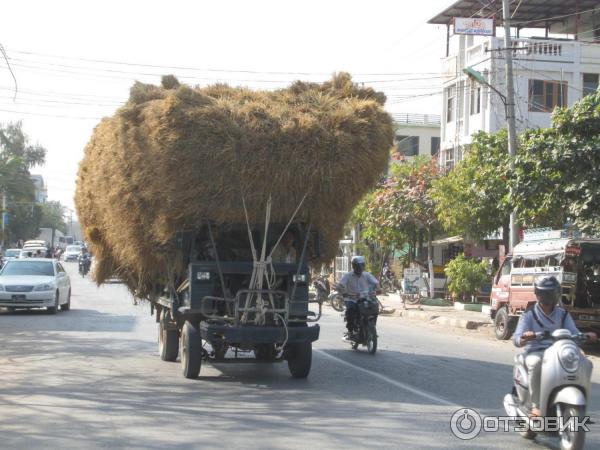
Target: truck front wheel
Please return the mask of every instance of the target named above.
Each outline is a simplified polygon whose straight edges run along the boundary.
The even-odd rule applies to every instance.
[[[186,321],[183,327],[181,335],[181,345],[182,349],[181,360],[183,375],[187,378],[193,379],[198,377],[201,368],[202,356],[202,342],[200,334],[197,328],[188,321]]]
[[[287,362],[292,377],[297,378],[306,378],[310,372],[312,360],[312,342],[302,342],[300,343],[290,344],[288,350]]]
[[[508,313],[507,307],[501,307],[497,312],[494,321],[496,339],[501,340],[506,340],[510,338],[514,330],[515,319],[510,317]]]

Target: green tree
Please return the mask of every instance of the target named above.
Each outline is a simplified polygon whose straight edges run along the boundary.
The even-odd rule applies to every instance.
[[[454,298],[468,299],[477,291],[488,276],[488,268],[485,262],[478,262],[472,259],[465,258],[464,254],[460,254],[448,263],[444,270],[446,275],[449,279],[448,288]]]
[[[44,164],[46,151],[43,147],[37,144],[30,144],[28,137],[23,131],[21,122],[0,125],[0,195],[6,196],[9,219],[8,231],[15,240],[22,236],[31,237],[37,234],[39,212],[33,207],[34,199],[34,186],[29,171],[33,166]]]
[[[570,217],[581,230],[593,233],[600,233],[600,93],[596,92],[578,101],[570,108],[556,109],[553,115],[551,127],[547,129],[531,130],[524,134],[515,163],[516,167],[513,176],[513,201],[520,220],[525,226],[560,226]]]
[[[435,180],[431,194],[436,204],[436,213],[443,228],[449,232],[480,240],[502,227],[504,244],[508,247],[508,230],[510,210],[509,199],[509,161],[506,129],[495,133],[479,132],[473,136],[472,143],[466,152],[463,160],[458,163],[454,169]]]
[[[427,235],[428,247],[430,279],[433,279],[432,248],[433,233],[438,225],[434,201],[430,195],[433,182],[439,176],[438,161],[424,158],[417,158],[411,162],[403,161],[392,166],[390,176],[373,192],[364,198],[355,211],[355,220],[363,226],[363,237],[375,240],[387,246],[399,246],[407,242],[414,242],[421,233]],[[433,283],[431,283],[430,289],[433,290]]]
[[[67,226],[64,219],[65,209],[60,202],[56,201],[50,201],[41,205],[41,215],[40,226],[46,228],[51,228],[66,233],[67,231]]]

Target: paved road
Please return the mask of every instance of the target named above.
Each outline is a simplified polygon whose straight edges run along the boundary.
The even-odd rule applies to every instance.
[[[53,317],[42,312],[0,313],[0,448],[20,449],[145,448],[149,449],[192,448],[402,448],[522,448],[531,449],[556,448],[556,441],[545,438],[534,444],[510,433],[484,434],[469,442],[460,441],[449,432],[450,415],[460,407],[471,407],[486,415],[503,414],[501,400],[511,381],[512,345],[495,341],[480,332],[447,330],[433,325],[391,317],[379,318],[380,350],[375,356],[352,351],[340,339],[342,324],[339,314],[328,308],[322,322],[322,337],[315,345],[312,373],[307,380],[291,380],[286,365],[204,365],[199,380],[187,380],[181,376],[179,363],[161,362],[156,350],[156,326],[147,305],[136,305],[119,283],[98,288],[75,274],[75,264],[67,264],[73,283],[72,310]],[[600,379],[596,372],[590,414],[600,418]],[[598,425],[592,425],[587,448],[600,448]]]

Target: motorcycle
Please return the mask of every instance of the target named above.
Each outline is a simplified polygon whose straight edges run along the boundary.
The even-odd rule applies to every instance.
[[[340,293],[341,289],[338,285],[334,285],[334,292],[330,293],[328,297],[328,301],[334,310],[338,312],[343,312],[345,307],[343,295]]]
[[[383,292],[387,293],[394,292],[398,289],[398,283],[395,274],[388,266],[384,266],[381,277],[380,282],[381,287]]]
[[[345,339],[350,342],[353,350],[357,350],[360,344],[366,346],[369,354],[375,354],[377,350],[378,337],[376,327],[377,318],[380,311],[380,303],[374,294],[358,299],[358,314],[356,318],[355,328],[356,332]]]
[[[91,265],[91,259],[88,257],[79,257],[78,262],[79,273],[80,273],[82,277],[85,277],[88,273],[90,269]]]
[[[324,275],[320,275],[313,280],[313,286],[315,290],[316,294],[316,298],[319,303],[323,303],[328,300],[328,297],[330,293],[330,284],[328,278],[328,276]]]
[[[557,329],[553,333],[543,332],[536,333],[536,339],[540,341],[550,340],[554,343],[545,351],[542,364],[540,386],[540,403],[539,408],[543,417],[555,417],[564,420],[563,425],[570,419],[582,421],[586,411],[588,395],[591,391],[591,380],[592,364],[579,347],[578,343],[586,341],[588,337],[581,333],[573,335],[566,329]],[[533,439],[538,432],[532,421],[528,416],[528,407],[530,403],[529,384],[529,378],[525,362],[525,354],[520,354],[515,357],[515,365],[513,373],[514,386],[511,393],[506,395],[504,399],[504,407],[508,415],[512,417],[518,417],[522,419],[521,435],[528,439]],[[558,426],[561,450],[575,450],[583,448],[585,436],[585,431],[574,427],[566,427]]]

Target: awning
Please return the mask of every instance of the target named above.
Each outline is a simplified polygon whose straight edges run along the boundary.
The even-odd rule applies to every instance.
[[[463,241],[463,237],[461,236],[451,236],[453,237],[449,237],[432,241],[432,245],[437,246],[447,245],[455,243],[458,243]]]
[[[550,24],[564,21],[566,16],[590,10],[599,7],[598,0],[522,0],[517,3],[511,1],[511,23],[522,28],[545,28]],[[452,24],[455,17],[469,18],[473,17],[484,18],[495,18],[497,23],[502,23],[502,0],[459,0],[428,21],[431,24]]]

